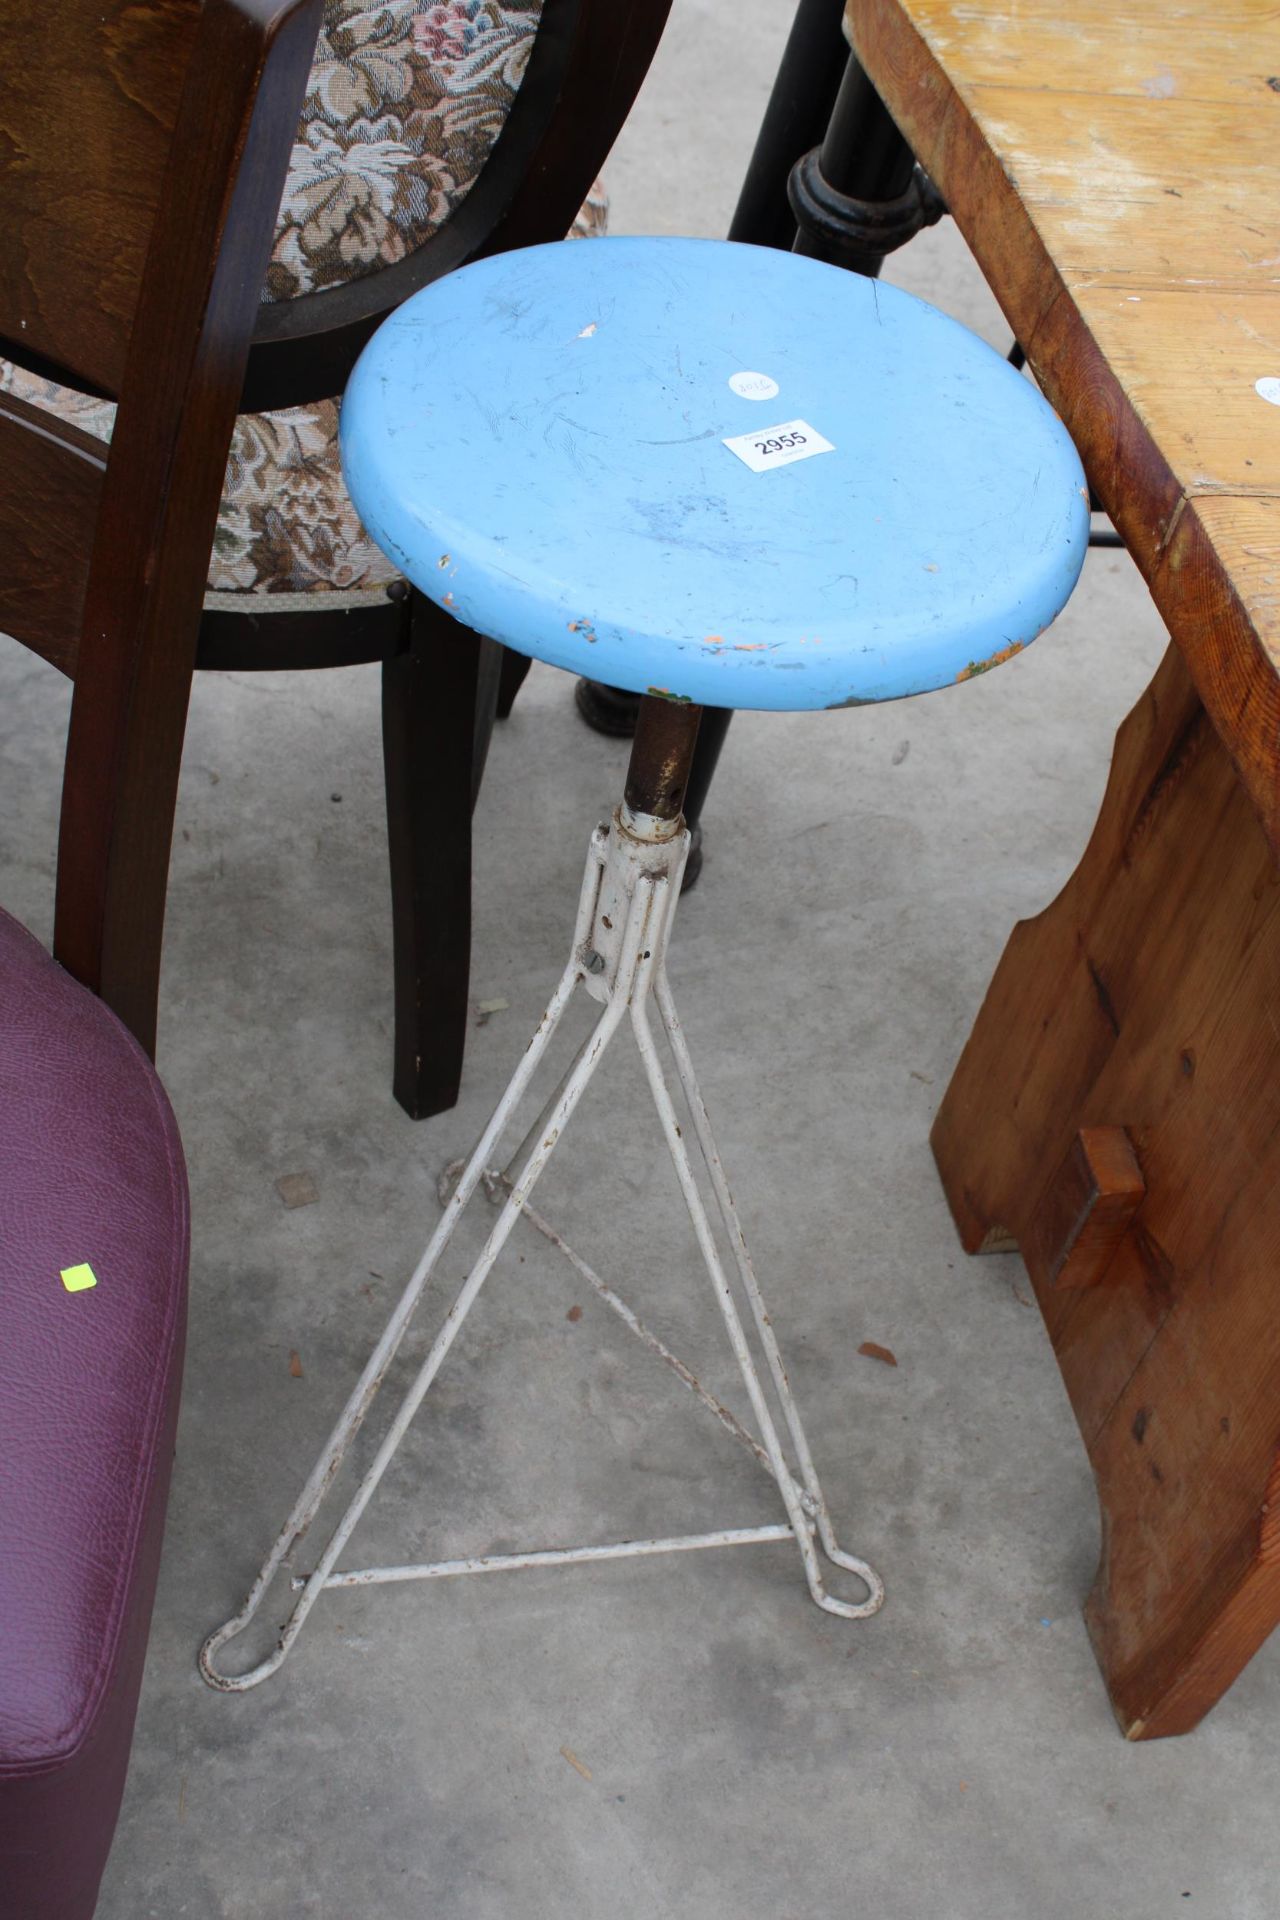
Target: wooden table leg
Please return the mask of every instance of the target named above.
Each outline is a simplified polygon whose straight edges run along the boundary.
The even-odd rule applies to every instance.
[[[1096,1478],[1103,1519],[1103,1558],[1085,1613],[1121,1728],[1133,1740],[1188,1731],[1219,1698],[1280,1618],[1280,870],[1175,648],[1119,732],[1103,810],[1080,865],[1053,905],[1014,930],[936,1120],[931,1141],[953,1213],[968,1251],[1017,1243],[1027,1263]]]

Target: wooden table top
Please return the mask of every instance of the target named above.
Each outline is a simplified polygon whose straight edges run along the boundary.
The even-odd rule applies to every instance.
[[[857,55],[963,231],[1047,395],[1075,437],[1091,481],[1139,566],[1280,855],[1280,408],[1258,392],[1257,382],[1280,398],[1280,5],[1272,0],[883,0],[848,0],[845,27]]]

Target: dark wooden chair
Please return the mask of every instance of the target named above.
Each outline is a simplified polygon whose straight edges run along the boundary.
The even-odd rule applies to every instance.
[[[187,1185],[177,1128],[149,1059],[125,1026],[150,1037],[174,799],[209,547],[291,139],[320,20],[319,0],[62,0],[53,31],[46,0],[11,0],[4,13],[6,67],[0,87],[0,344],[50,376],[119,400],[111,449],[10,396],[0,399],[0,625],[74,680],[62,802],[56,900],[57,965],[15,921],[0,911],[0,1913],[16,1920],[90,1920],[123,1792],[158,1565],[181,1379],[188,1259]]]
[[[469,975],[470,821],[495,710],[509,711],[513,674],[501,689],[502,650],[461,630],[417,596],[364,535],[341,483],[336,404],[359,349],[383,315],[411,292],[479,253],[565,236],[644,76],[670,0],[480,0],[480,4],[371,8],[358,0],[327,0],[267,265],[216,527],[205,547],[209,563],[195,665],[207,669],[312,668],[380,661],[393,919],[396,1096],[414,1118],[452,1106],[461,1076]],[[100,439],[111,435],[110,384],[84,378],[71,390],[17,342],[0,386]],[[138,976],[130,1023],[151,1044],[158,961],[155,952],[133,954]]]
[[[0,87],[0,353],[55,382],[119,403],[111,447],[12,394],[0,395],[0,628],[74,679],[60,822],[54,955],[152,1050],[164,902],[177,781],[209,552],[294,128],[320,16],[319,0],[158,0],[144,7],[66,0],[53,33],[47,7],[16,2],[5,10],[5,71]],[[198,42],[199,78],[187,82]]]

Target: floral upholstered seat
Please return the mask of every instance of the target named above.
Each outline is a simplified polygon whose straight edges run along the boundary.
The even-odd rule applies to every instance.
[[[519,89],[539,23],[540,0],[327,0],[262,298],[272,302],[335,286],[391,265],[423,242],[451,216],[479,177]],[[382,596],[398,576],[361,527],[343,485],[338,454],[336,399],[240,418],[234,437],[208,578],[209,606],[235,611],[247,595],[342,594],[348,604]],[[98,438],[110,439],[115,406],[61,387],[0,359],[0,388],[65,417]],[[604,230],[604,193],[596,188],[573,225],[579,235]],[[275,600],[281,611],[298,600]]]

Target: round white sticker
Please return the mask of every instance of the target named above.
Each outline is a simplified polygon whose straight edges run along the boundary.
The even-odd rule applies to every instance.
[[[779,391],[778,383],[766,374],[754,371],[739,371],[729,377],[728,384],[737,395],[750,400],[761,401],[774,397]]]
[[[1255,390],[1260,397],[1274,405],[1280,406],[1280,377],[1274,376],[1266,376],[1256,381]]]

